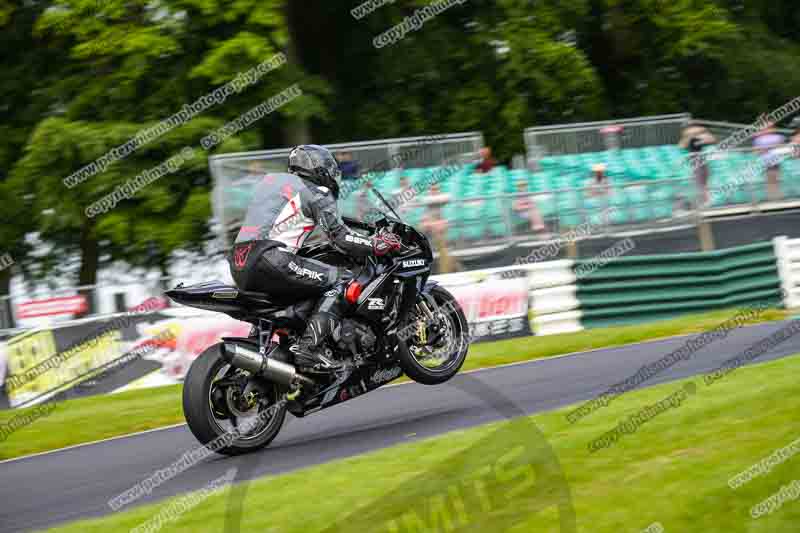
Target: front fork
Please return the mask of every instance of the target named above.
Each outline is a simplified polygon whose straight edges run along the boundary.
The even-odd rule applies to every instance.
[[[415,333],[415,340],[421,347],[429,344],[436,345],[439,343],[444,333],[442,325],[444,318],[436,301],[430,294],[424,292],[419,295],[423,298],[416,303],[417,327]]]

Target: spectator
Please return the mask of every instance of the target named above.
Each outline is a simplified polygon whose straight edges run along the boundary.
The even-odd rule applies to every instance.
[[[592,165],[591,170],[591,175],[584,183],[585,195],[592,197],[602,197],[608,195],[609,190],[606,172],[606,165],[602,163]]]
[[[340,152],[337,156],[337,158],[343,179],[357,179],[360,172],[360,166],[358,162],[354,160],[350,152]]]
[[[795,117],[795,119],[791,122],[790,127],[794,129],[794,131],[790,139],[790,143],[792,144],[793,153],[793,157],[800,158],[800,153],[797,151],[800,150],[800,117]]]
[[[248,163],[248,173],[238,180],[235,180],[237,184],[241,183],[246,184],[255,184],[263,178],[265,171],[261,160],[250,160]]]
[[[790,139],[790,143],[792,144],[792,157],[796,158],[800,158],[800,127],[797,128]]]
[[[782,195],[780,191],[780,163],[783,158],[781,151],[775,148],[787,143],[784,135],[776,131],[774,124],[770,124],[761,131],[757,133],[753,140],[753,145],[760,155],[762,163],[766,169],[767,197],[770,200],[779,200]]]
[[[427,211],[423,217],[421,224],[421,228],[431,236],[434,249],[439,255],[436,265],[436,273],[440,274],[452,272],[456,271],[460,268],[455,259],[450,253],[448,249],[446,239],[448,224],[442,213],[442,208],[450,199],[449,195],[442,193],[438,184],[431,185],[430,194],[425,197],[424,203],[427,207]]]
[[[692,170],[697,190],[702,200],[702,205],[708,205],[710,201],[708,188],[709,170],[708,163],[702,153],[704,148],[717,142],[715,137],[704,127],[699,125],[692,120],[684,130],[678,145],[690,152],[689,159]]]
[[[350,196],[352,196],[352,201],[342,205],[341,198],[339,204],[345,215],[366,222],[373,222],[379,218],[379,210],[372,205],[372,199],[376,197],[369,191],[374,185],[372,181],[366,180],[361,187],[354,189]]]
[[[408,176],[401,176],[400,180],[400,187],[392,191],[392,198],[389,202],[401,217],[408,211],[408,204],[409,204],[415,201],[418,192],[412,187]]]
[[[423,202],[427,207],[425,219],[432,223],[446,223],[442,215],[442,207],[450,200],[450,196],[440,190],[439,184],[432,184],[429,194],[425,196]]]
[[[497,164],[496,160],[492,156],[491,148],[487,147],[479,149],[479,153],[481,160],[476,168],[475,173],[487,173],[491,171]]]
[[[537,231],[541,231],[545,229],[544,223],[533,196],[521,196],[514,199],[512,206],[514,217],[514,230],[520,229],[527,232],[527,230]],[[516,193],[521,194],[528,192],[528,185],[526,180],[518,180],[516,183]]]
[[[609,151],[619,150],[621,143],[621,136],[623,129],[621,126],[615,125],[610,125],[601,129],[600,132],[603,138],[605,149]],[[585,150],[589,152],[593,150]]]

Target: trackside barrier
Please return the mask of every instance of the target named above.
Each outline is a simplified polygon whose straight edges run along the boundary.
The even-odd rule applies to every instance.
[[[536,335],[546,335],[579,331],[582,330],[580,304],[577,297],[576,277],[574,273],[574,262],[570,260],[558,260],[560,261],[545,262],[526,266],[531,300],[532,326]]]
[[[178,306],[153,312],[112,315],[62,323],[52,327],[36,328],[20,331],[0,343],[0,385],[6,384],[6,396],[0,404],[15,407],[37,403],[57,394],[75,397],[180,382],[195,357],[222,337],[248,335],[250,325],[220,314]],[[436,281],[451,290],[463,307],[468,319],[473,342],[581,330],[571,261],[555,261],[530,265],[435,276]],[[136,357],[127,357],[146,344],[152,348]],[[500,275],[508,271],[516,271],[519,276],[510,278]],[[165,331],[170,332],[169,338],[154,343]]]
[[[774,301],[779,305],[782,281],[779,275],[774,243],[770,241],[724,250],[677,254],[622,257],[578,280],[578,298],[583,314],[583,324],[585,328],[649,321],[668,318],[683,314]]]
[[[773,238],[774,247],[781,283],[786,295],[784,301],[786,308],[795,308],[800,307],[800,239],[789,239],[784,236]]]
[[[618,257],[593,271],[581,269],[593,261],[558,260],[434,276],[433,280],[450,290],[464,309],[473,342],[574,332],[589,328],[659,320],[690,313],[753,305],[800,307],[800,239],[777,238],[772,241],[712,252]],[[20,332],[0,344],[0,386],[5,368],[6,402],[14,407],[37,402],[55,394],[100,394],[120,390],[179,382],[196,356],[223,337],[247,335],[250,325],[216,313],[200,311],[180,306],[151,312],[100,317]],[[125,359],[130,352],[141,356]]]
[[[577,296],[576,277],[574,273],[574,260],[558,260],[514,266],[494,268],[478,271],[437,276],[436,278],[444,287],[454,287],[460,284],[474,283],[478,280],[508,280],[509,273],[518,273],[519,278],[526,280],[529,299],[529,325],[534,335],[546,335],[578,331],[582,330],[580,304]]]

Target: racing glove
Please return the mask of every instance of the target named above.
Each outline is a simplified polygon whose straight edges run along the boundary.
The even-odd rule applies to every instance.
[[[402,245],[400,238],[395,234],[388,231],[382,231],[373,236],[373,249],[376,256],[383,256],[390,253],[396,252],[401,249]]]

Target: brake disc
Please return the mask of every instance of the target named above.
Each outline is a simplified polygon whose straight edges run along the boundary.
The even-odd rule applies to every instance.
[[[244,390],[231,386],[226,389],[226,404],[230,413],[236,417],[247,417],[258,413],[261,399],[266,397],[266,389],[256,380],[250,379],[247,383]]]

